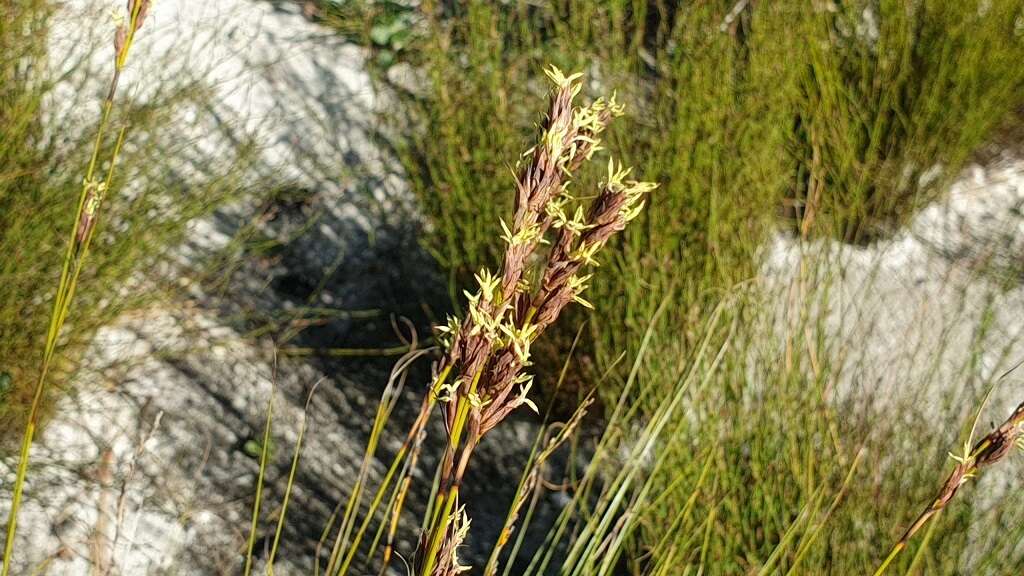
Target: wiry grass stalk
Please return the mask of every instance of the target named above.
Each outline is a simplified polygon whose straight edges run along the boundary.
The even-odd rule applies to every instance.
[[[31,446],[39,423],[40,411],[46,388],[47,377],[62,330],[74,298],[76,288],[92,241],[104,196],[111,186],[117,158],[124,141],[126,126],[120,130],[115,147],[110,157],[106,177],[101,181],[95,178],[102,145],[111,114],[121,72],[124,67],[136,33],[143,23],[149,8],[150,0],[129,0],[127,21],[118,23],[114,38],[115,63],[109,89],[105,98],[90,160],[84,177],[75,218],[75,225],[70,232],[60,279],[56,293],[37,382],[24,432],[8,518],[1,576],[8,576],[11,567],[17,524],[28,468]]]
[[[411,486],[412,477],[416,469],[419,457],[426,434],[425,427],[420,422],[425,424],[433,410],[436,400],[432,394],[427,394],[423,402],[417,425],[414,425],[406,442],[411,442],[410,455],[409,459],[396,486],[396,492],[392,501],[389,505],[390,517],[380,573],[383,576],[390,564],[394,550],[394,542],[406,497]],[[368,556],[372,557],[374,550],[372,546]]]
[[[348,540],[355,525],[359,510],[363,490],[367,480],[374,455],[385,425],[388,420],[398,398],[396,391],[399,381],[393,381],[386,387],[381,404],[375,416],[366,450],[354,487],[348,498],[326,570],[328,574],[344,574],[344,569],[338,567],[342,552],[348,549],[349,544]],[[387,482],[390,478],[400,458],[396,457],[393,468],[389,470],[386,477]],[[353,542],[350,548],[357,548],[358,542]],[[383,493],[378,490],[378,496]]]
[[[829,507],[820,518],[808,535],[804,537],[785,576],[791,576],[797,573],[797,569],[803,559],[825,527],[828,521],[839,506],[865,453],[863,448],[857,452],[841,485]]]
[[[504,522],[484,569],[484,576],[494,576],[497,572],[502,551],[507,544],[515,528],[523,507],[529,500],[529,506],[515,543],[510,553],[510,560],[515,558],[521,545],[522,538],[531,521],[534,509],[544,486],[543,476],[547,460],[567,441],[572,438],[582,419],[593,402],[593,395],[588,395],[580,404],[566,423],[555,423],[541,427],[536,436]],[[583,327],[581,325],[567,354],[553,395],[556,396],[561,388],[581,337]],[[544,422],[550,422],[553,402],[544,417]],[[512,561],[506,564],[505,574],[512,568]],[[547,438],[553,431],[555,436]]]
[[[275,352],[270,395],[267,404],[260,454],[258,474],[248,540],[243,574],[247,576],[251,574],[253,555],[258,529],[259,517],[261,509],[264,487],[264,480],[270,452],[273,411],[273,407],[277,385],[277,374],[278,368],[276,352]]]
[[[593,572],[593,564],[603,558],[596,550],[608,535],[614,521],[618,516],[629,496],[631,488],[642,473],[646,455],[651,453],[656,443],[660,441],[664,429],[670,423],[694,378],[680,379],[673,397],[654,416],[639,436],[626,459],[627,464],[603,492],[594,511],[594,515],[599,521],[588,521],[575,540],[561,572],[575,576],[585,573],[603,573],[612,567],[604,564],[601,571]],[[700,379],[705,385],[713,377],[726,352],[728,340],[719,349],[716,355],[704,372],[700,373]],[[617,549],[604,552],[610,554],[617,553]],[[643,492],[651,485],[643,485]],[[689,374],[695,377],[698,373],[694,371]],[[570,572],[566,569],[570,566],[574,567]]]
[[[345,575],[358,552],[363,537],[381,503],[394,476],[399,469],[416,437],[426,424],[432,405],[426,402],[404,443],[395,456],[376,492],[374,493],[363,521],[356,531],[351,543],[347,540],[356,523],[359,513],[359,500],[368,476],[370,466],[383,430],[400,396],[407,374],[407,370],[412,362],[430,350],[413,350],[403,356],[396,364],[381,399],[358,478],[346,506],[342,522],[332,548],[326,571],[329,575]],[[446,377],[446,373],[441,373],[436,380],[443,381]]]
[[[303,412],[303,418],[299,430],[289,471],[286,487],[281,506],[280,512],[267,562],[267,572],[269,576],[273,576],[273,570],[274,562],[283,531],[284,525],[301,454],[304,437],[306,432],[309,418],[309,410],[312,399],[323,378],[314,384],[308,393]]]
[[[623,474],[628,474],[630,469],[642,466],[641,462],[627,458],[625,466],[608,481],[607,488],[596,498],[597,502],[593,511],[586,509],[592,492],[601,480],[601,471],[606,461],[613,458],[617,440],[621,440],[623,426],[628,424],[639,403],[627,408],[627,403],[637,383],[637,376],[644,361],[652,338],[671,301],[665,297],[648,322],[637,356],[633,360],[627,380],[622,389],[620,398],[608,419],[606,430],[598,444],[589,464],[589,471],[580,482],[570,503],[564,508],[546,537],[543,549],[534,555],[524,575],[545,574],[566,533],[573,533],[573,520],[583,517],[583,523],[574,539],[569,554],[581,546],[586,546],[588,537],[583,533],[592,534],[602,521],[602,515],[597,512],[617,485],[621,485]],[[659,422],[664,423],[664,417],[675,404],[671,401],[663,404],[661,408],[637,435],[632,451],[646,438],[652,440],[652,430]],[[699,349],[692,369],[679,383],[674,398],[680,398],[697,374],[696,366],[700,365],[711,342],[710,333]],[[562,564],[565,570],[572,569],[573,564],[568,560]]]
[[[492,576],[497,573],[499,558],[515,527],[521,510],[529,498],[534,497],[543,486],[543,473],[548,459],[575,434],[580,422],[593,402],[593,398],[587,397],[577,408],[565,424],[555,424],[545,428],[544,432],[555,432],[539,452],[532,454],[514,496],[498,539],[493,548],[484,572],[485,576]]]

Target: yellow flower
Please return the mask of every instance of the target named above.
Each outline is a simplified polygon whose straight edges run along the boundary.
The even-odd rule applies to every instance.
[[[500,325],[500,329],[507,337],[506,344],[511,345],[517,357],[522,365],[529,365],[530,351],[530,345],[536,334],[536,325],[527,323],[521,329],[511,324],[504,324]]]
[[[620,191],[624,186],[624,179],[632,172],[632,167],[624,168],[620,160],[616,168],[615,158],[609,158],[607,170],[607,179],[604,185],[616,192]]]
[[[572,255],[573,259],[582,261],[585,265],[594,266],[598,266],[599,264],[595,257],[601,246],[595,242],[588,244],[584,243],[579,246]]]
[[[480,294],[482,295],[483,301],[488,302],[494,301],[497,289],[500,284],[500,279],[493,275],[488,269],[484,268],[479,273],[474,276],[480,286]]]
[[[520,384],[520,389],[518,395],[511,401],[510,406],[517,407],[524,405],[528,407],[539,415],[539,410],[536,404],[531,400],[527,396],[533,384],[534,379],[533,375],[522,374],[516,378],[514,384]]]
[[[568,76],[565,75],[560,69],[553,65],[549,65],[544,71],[548,77],[559,89],[571,86],[584,75],[580,72],[574,73]],[[574,87],[573,97],[578,93],[580,86],[577,82]]]
[[[437,326],[437,329],[439,333],[438,339],[440,343],[445,350],[449,350],[454,343],[460,329],[460,321],[455,317],[448,314],[446,324]]]
[[[450,557],[451,573],[458,574],[469,571],[472,568],[461,564],[457,556],[457,551],[459,547],[464,541],[468,534],[471,521],[466,513],[463,505],[456,510],[449,519],[453,534],[451,542]]]
[[[447,403],[454,399],[462,383],[462,379],[457,379],[446,384],[438,384],[432,391],[436,400],[440,402]]]
[[[526,227],[513,234],[503,219],[498,218],[503,231],[501,238],[510,246],[525,245],[539,239],[541,243],[545,243],[541,237],[539,225],[534,224]]]
[[[592,275],[588,274],[582,277],[574,275],[569,279],[568,287],[573,291],[573,301],[589,309],[594,309],[593,305],[588,301],[584,299],[579,295],[588,288],[586,282],[590,279]]]

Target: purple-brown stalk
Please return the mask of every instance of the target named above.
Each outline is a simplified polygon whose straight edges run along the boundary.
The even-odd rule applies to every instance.
[[[957,465],[948,477],[936,497],[908,528],[892,548],[888,556],[876,572],[876,576],[882,574],[895,557],[907,546],[916,533],[936,515],[944,509],[955,496],[961,486],[983,469],[1003,459],[1015,445],[1021,445],[1024,433],[1024,403],[1021,403],[1004,423],[976,443],[972,449],[962,457],[957,458]]]

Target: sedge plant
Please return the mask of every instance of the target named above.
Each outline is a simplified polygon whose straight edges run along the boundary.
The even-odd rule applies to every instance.
[[[106,173],[102,174],[100,153],[109,122],[120,77],[125,65],[136,34],[143,24],[150,6],[150,0],[129,0],[126,14],[117,25],[114,40],[114,68],[107,94],[102,106],[102,111],[93,149],[82,183],[75,220],[75,226],[70,232],[61,273],[55,296],[37,381],[23,436],[8,518],[1,574],[7,576],[11,567],[18,518],[34,435],[39,424],[40,412],[46,391],[47,377],[62,331],[74,298],[79,278],[85,266],[105,197],[110,191],[118,154],[124,141],[126,126],[120,129],[114,149],[106,160]]]
[[[549,110],[537,143],[523,154],[516,168],[513,215],[511,221],[500,220],[504,253],[499,273],[483,270],[476,274],[478,290],[466,293],[469,314],[462,320],[451,318],[439,329],[444,355],[434,366],[432,383],[404,443],[373,496],[365,520],[355,529],[366,462],[344,511],[326,569],[327,575],[346,574],[374,515],[398,474],[385,513],[391,519],[383,570],[392,556],[393,536],[431,413],[440,406],[447,434],[433,495],[428,505],[415,563],[415,572],[423,576],[454,575],[465,571],[457,551],[469,534],[470,520],[460,499],[461,485],[474,453],[486,435],[519,407],[537,408],[529,396],[534,377],[526,372],[533,343],[555,322],[567,306],[574,302],[590,308],[583,296],[591,276],[587,272],[606,243],[639,215],[656,184],[627,179],[631,171],[610,159],[606,174],[591,199],[574,191],[573,175],[601,149],[601,138],[608,124],[624,110],[614,97],[579,106],[575,101],[583,88],[580,74],[566,75],[554,66],[545,71],[554,86]],[[380,429],[393,408],[395,392],[385,392],[366,457],[373,455]],[[541,460],[566,439],[562,438],[540,452]],[[380,532],[371,545],[371,555],[380,541]],[[486,569],[493,574],[497,568],[493,560]]]

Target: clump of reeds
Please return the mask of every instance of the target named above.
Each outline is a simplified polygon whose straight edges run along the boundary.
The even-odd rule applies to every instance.
[[[566,75],[555,67],[545,70],[554,85],[549,112],[536,145],[524,153],[516,168],[514,214],[510,224],[502,220],[504,258],[498,273],[483,269],[475,276],[480,288],[467,294],[468,314],[462,321],[452,318],[439,329],[444,355],[433,367],[433,380],[420,412],[370,505],[372,517],[403,460],[409,455],[390,503],[391,525],[384,553],[384,566],[391,560],[394,531],[431,412],[440,403],[448,435],[435,496],[429,505],[415,565],[417,573],[426,576],[453,575],[469,569],[459,563],[458,549],[468,534],[470,521],[460,502],[460,488],[472,455],[486,434],[522,405],[537,410],[528,395],[534,378],[524,370],[530,366],[530,347],[572,301],[590,307],[583,297],[590,275],[586,273],[607,241],[640,213],[655,183],[627,180],[631,170],[609,159],[606,177],[588,205],[572,192],[572,175],[600,149],[601,135],[611,120],[624,112],[613,96],[581,107],[574,102],[581,91],[580,74]],[[346,572],[370,519],[366,518],[349,543],[357,504],[348,502],[326,571],[334,575]],[[382,406],[389,413],[394,394],[386,392]],[[353,493],[358,495],[366,476],[361,473]],[[376,435],[372,435],[368,455],[373,453]]]
[[[84,268],[104,200],[111,187],[116,161],[124,140],[126,128],[120,129],[116,144],[107,160],[107,171],[102,178],[98,176],[102,146],[112,110],[120,76],[137,32],[142,27],[152,0],[127,0],[127,15],[118,17],[114,40],[114,69],[107,94],[102,106],[102,113],[91,156],[82,184],[75,220],[75,226],[70,232],[62,270],[53,305],[38,377],[24,432],[8,520],[1,575],[6,576],[11,566],[17,522],[33,439],[38,425],[46,389],[47,375],[74,297],[79,278]]]
[[[983,469],[996,463],[1009,454],[1015,445],[1024,450],[1024,403],[1021,403],[1001,425],[980,440],[968,451],[969,441],[965,447],[964,454],[959,456],[951,455],[957,463],[935,498],[929,506],[925,508],[894,545],[883,562],[875,572],[875,576],[883,574],[891,563],[917,533],[952,501],[960,488]]]

